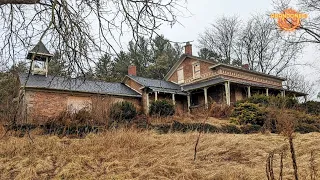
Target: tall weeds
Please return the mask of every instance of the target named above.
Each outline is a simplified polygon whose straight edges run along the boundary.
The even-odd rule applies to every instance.
[[[277,124],[276,123],[277,128],[278,132],[279,132],[288,139],[289,146],[290,150],[292,163],[292,167],[294,172],[294,176],[295,180],[298,180],[299,178],[298,173],[298,169],[296,155],[293,139],[294,139],[294,135],[296,120],[293,114],[283,108],[276,114]]]

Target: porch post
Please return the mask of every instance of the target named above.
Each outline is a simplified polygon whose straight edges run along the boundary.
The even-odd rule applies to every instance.
[[[147,108],[146,106],[147,110],[146,108],[146,114],[149,114],[149,94],[150,93],[146,92],[146,104]]]
[[[249,85],[247,88],[248,94],[248,98],[251,97],[251,87]]]
[[[190,94],[188,94],[187,97],[188,111],[190,114],[190,109],[191,103]]]
[[[159,92],[155,91],[155,101],[159,100],[158,99],[158,93]]]
[[[266,88],[266,96],[269,96],[268,88]]]
[[[47,56],[45,65],[46,67],[45,66],[46,69],[46,78],[48,75],[48,58]]]
[[[205,108],[208,109],[208,103],[207,90],[209,88],[205,87],[204,90],[204,94],[205,104]]]
[[[226,81],[225,84],[226,100],[227,105],[230,105],[231,104],[230,97],[230,82],[228,81]]]
[[[307,102],[307,95],[305,95],[304,98],[305,102]]]
[[[173,105],[175,105],[175,94],[172,94],[172,97]]]
[[[282,90],[281,92],[281,96],[284,97],[285,97],[285,90]]]

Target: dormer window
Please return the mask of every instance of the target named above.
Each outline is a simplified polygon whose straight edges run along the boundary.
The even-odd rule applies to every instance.
[[[193,74],[193,78],[196,79],[200,78],[201,77],[200,74],[200,62],[196,62],[192,64]]]

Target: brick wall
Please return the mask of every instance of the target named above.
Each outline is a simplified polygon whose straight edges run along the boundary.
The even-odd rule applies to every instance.
[[[25,115],[25,120],[21,123],[28,123],[41,124],[45,122],[50,118],[56,117],[61,113],[67,110],[71,103],[77,103],[73,105],[79,107],[90,104],[89,106],[92,107],[92,103],[96,101],[98,95],[83,93],[61,92],[57,91],[35,90],[25,90],[24,107],[26,108]],[[110,107],[110,104],[115,102],[122,101],[127,101],[132,102],[138,111],[142,111],[141,98],[130,97],[118,96],[101,96],[103,101],[102,103],[109,105],[105,107]]]
[[[280,80],[262,75],[254,74],[249,72],[245,72],[238,70],[227,68],[225,67],[214,70],[209,69],[210,66],[214,65],[214,63],[209,63],[201,61],[199,61],[200,63],[200,70],[201,78],[199,79],[193,79],[193,74],[192,65],[193,63],[198,61],[198,60],[187,57],[179,66],[177,69],[183,67],[185,84],[193,83],[204,79],[210,78],[210,77],[222,75],[228,78],[231,78],[235,80],[240,80],[244,81],[260,83],[264,84],[278,87],[282,87],[282,80]],[[173,82],[178,83],[177,71],[175,71],[168,79],[168,80]]]
[[[194,80],[193,77],[193,73],[192,64],[196,62],[200,62],[200,74],[201,76],[205,76],[207,74],[212,72],[212,70],[208,68],[213,65],[214,65],[214,63],[210,63],[202,61],[198,61],[198,60],[187,57],[179,66],[177,69],[183,67],[184,76],[184,80],[194,81],[194,82],[202,79],[198,79]],[[169,81],[175,82],[176,83],[178,82],[177,71],[175,71],[171,76],[170,78],[169,76]]]
[[[132,89],[133,89],[137,92],[141,94],[142,94],[142,92],[141,88],[144,87],[135,81],[129,78],[125,81],[125,83],[126,85]]]

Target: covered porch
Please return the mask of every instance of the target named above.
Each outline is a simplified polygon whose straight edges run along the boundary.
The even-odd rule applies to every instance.
[[[244,82],[221,78],[216,79],[207,81],[207,82],[198,83],[197,85],[188,85],[183,87],[186,92],[187,90],[187,96],[188,112],[190,109],[200,107],[209,108],[209,104],[215,102],[219,104],[223,104],[232,105],[238,101],[250,97],[255,94],[263,94],[267,96],[276,96],[278,95],[296,98],[297,97],[306,97],[307,94],[301,93],[302,92],[288,91],[280,87],[275,87],[262,84]]]
[[[155,101],[162,100],[166,100],[174,105],[176,111],[180,111],[182,112],[187,111],[188,106],[187,105],[187,98],[186,100],[187,93],[180,91],[182,90],[173,89],[169,89],[154,87],[144,87],[143,90],[142,98],[144,109],[145,114],[149,114],[149,112],[150,104]]]

